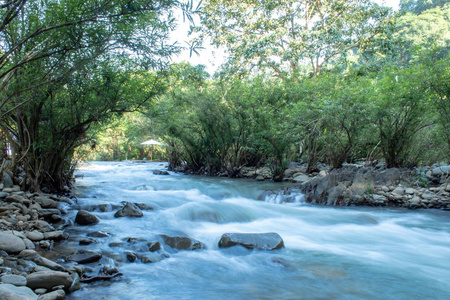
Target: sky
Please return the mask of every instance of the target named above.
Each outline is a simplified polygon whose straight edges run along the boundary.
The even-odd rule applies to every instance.
[[[173,62],[180,62],[184,61],[188,62],[192,65],[196,65],[201,64],[206,66],[206,71],[211,75],[213,75],[225,61],[227,57],[226,50],[225,48],[217,48],[211,45],[206,41],[203,46],[206,49],[199,49],[199,55],[192,53],[191,57],[189,49],[184,50],[177,56],[173,58]],[[181,12],[176,16],[180,21],[177,29],[171,36],[171,41],[173,42],[177,41],[181,46],[188,48],[187,41],[189,40],[188,33],[189,25],[187,21],[183,22],[183,17]],[[395,10],[398,10],[400,0],[373,0],[374,2],[391,7]]]

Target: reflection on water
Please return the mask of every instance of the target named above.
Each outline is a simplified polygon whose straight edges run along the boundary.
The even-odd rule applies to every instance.
[[[257,199],[264,191],[281,187],[275,183],[192,176],[172,173],[168,176],[154,175],[151,170],[165,168],[159,163],[136,164],[124,163],[91,163],[78,171],[85,176],[77,181],[79,202],[83,208],[103,204],[120,205],[122,201],[144,203],[156,209],[144,211],[144,218],[113,218],[115,211],[94,212],[102,222],[88,228],[76,226],[72,228],[74,236],[97,230],[111,233],[110,237],[85,247],[103,252],[107,263],[116,264],[124,276],[117,281],[96,283],[84,286],[82,290],[70,294],[68,299],[201,299],[449,299],[450,293],[450,213],[438,211],[414,211],[388,208],[335,208],[312,206],[303,202],[302,194],[265,196],[265,201]],[[170,257],[154,263],[130,262],[124,261],[125,241],[129,237],[150,241],[161,234],[182,233],[205,243],[207,250],[171,252]],[[283,237],[286,248],[272,252],[252,251],[239,247],[219,249],[218,242],[222,234],[227,232],[277,232]]]

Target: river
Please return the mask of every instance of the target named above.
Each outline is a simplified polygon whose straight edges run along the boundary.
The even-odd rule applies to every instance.
[[[450,213],[436,210],[414,210],[383,208],[340,208],[316,206],[304,203],[300,194],[292,203],[280,203],[276,199],[257,200],[264,190],[276,189],[281,186],[274,183],[176,174],[154,175],[151,170],[165,170],[165,164],[155,162],[142,164],[97,162],[82,166],[77,173],[85,176],[77,180],[78,200],[82,208],[100,204],[119,204],[123,201],[145,203],[155,208],[145,212],[143,218],[114,218],[115,210],[108,212],[93,212],[102,220],[97,225],[85,227],[76,225],[69,229],[73,238],[97,230],[108,232],[111,236],[83,248],[102,252],[104,256],[101,263],[115,264],[123,275],[119,279],[83,285],[81,290],[68,295],[67,299],[306,299],[450,299]],[[130,262],[123,260],[125,247],[112,247],[113,243],[121,243],[130,237],[151,241],[158,239],[159,234],[176,234],[183,233],[204,243],[208,249],[192,251],[173,251],[165,247],[170,257],[154,263]],[[252,251],[238,246],[225,249],[218,248],[218,242],[222,234],[228,232],[258,233],[277,232],[284,240],[285,248],[273,251]],[[81,247],[72,242],[69,247]]]

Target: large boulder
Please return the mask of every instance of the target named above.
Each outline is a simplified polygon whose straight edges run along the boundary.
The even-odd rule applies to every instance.
[[[64,272],[56,271],[41,271],[33,273],[26,276],[27,280],[27,286],[32,289],[43,288],[49,290],[56,286],[63,286],[67,290],[72,284],[73,280],[70,274]]]
[[[90,225],[99,223],[99,219],[94,215],[84,210],[80,210],[77,214],[75,220],[75,222],[79,224],[80,225]]]
[[[7,172],[3,172],[2,178],[3,186],[4,184],[3,188],[12,188],[14,185],[13,181],[11,177]]]
[[[126,202],[125,206],[119,210],[114,214],[114,217],[118,218],[119,217],[143,217],[143,214],[141,210],[138,206],[133,203],[129,202]]]
[[[3,300],[36,300],[39,298],[38,297],[30,288],[22,286],[18,287],[14,285],[10,284],[0,284],[0,299]]]
[[[283,240],[279,234],[271,232],[273,233],[227,233],[223,234],[219,242],[219,248],[226,248],[238,245],[242,246],[249,249],[270,250],[274,250],[283,248],[284,244]]]
[[[23,240],[19,237],[10,233],[4,232],[0,232],[0,251],[5,251],[8,253],[18,253],[26,249],[26,246]]]
[[[174,249],[181,250],[192,250],[205,249],[206,247],[203,243],[195,239],[185,236],[179,235],[175,236],[161,235],[165,244],[169,246]]]

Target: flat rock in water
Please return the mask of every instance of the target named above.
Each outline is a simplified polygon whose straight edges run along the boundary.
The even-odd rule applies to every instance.
[[[50,290],[56,286],[63,286],[65,290],[71,287],[73,280],[70,274],[64,272],[56,271],[40,271],[38,272],[32,273],[26,276],[27,282],[27,286],[32,289],[44,288]]]
[[[80,210],[77,214],[75,220],[75,222],[81,225],[90,225],[99,223],[99,219],[94,215],[84,210]]]
[[[125,206],[114,214],[114,217],[118,218],[119,217],[143,217],[143,214],[139,207],[133,203],[129,202],[126,202]]]
[[[99,260],[102,258],[102,254],[99,253],[94,251],[84,250],[80,250],[80,251],[67,257],[67,260],[76,262],[80,264],[82,264],[94,262]]]
[[[224,248],[231,247],[236,245],[240,245],[244,247],[249,249],[270,250],[274,250],[279,249],[284,247],[284,242],[280,235],[276,233],[224,233],[219,242],[219,247]]]
[[[26,246],[23,240],[19,237],[10,233],[4,232],[0,232],[0,251],[5,251],[8,253],[16,253],[21,252],[21,251],[26,249]]]
[[[21,286],[22,287],[18,287],[14,285],[10,284],[0,284],[0,299],[3,300],[36,300],[39,298],[38,297],[30,288]]]
[[[175,236],[161,235],[164,241],[164,243],[172,248],[179,250],[192,250],[205,249],[206,247],[203,243],[199,241],[186,236]]]

